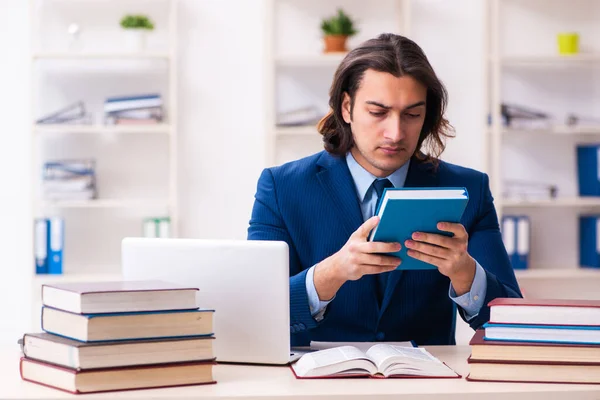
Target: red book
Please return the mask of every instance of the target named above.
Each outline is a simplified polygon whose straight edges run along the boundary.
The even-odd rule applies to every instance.
[[[21,358],[20,367],[21,379],[76,394],[113,391],[207,384],[215,383],[212,372],[214,362],[184,363],[100,369],[82,370],[70,369],[25,358]]]
[[[514,362],[553,362],[596,365],[600,363],[600,345],[582,344],[563,344],[539,342],[515,342],[487,340],[484,339],[484,329],[477,330],[470,342],[471,350],[471,360],[497,361]]]
[[[510,298],[496,298],[489,303],[490,311],[490,323],[515,324],[542,325],[585,326],[600,326],[600,301],[586,300],[557,300]]]

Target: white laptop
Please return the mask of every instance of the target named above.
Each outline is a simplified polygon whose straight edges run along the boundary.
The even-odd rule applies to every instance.
[[[122,241],[122,272],[125,280],[141,280],[158,279],[198,287],[198,305],[205,309],[214,309],[215,354],[218,362],[229,362],[271,364],[287,364],[300,356],[290,352],[289,284],[288,247],[285,242],[267,241],[178,239],[127,238]]]

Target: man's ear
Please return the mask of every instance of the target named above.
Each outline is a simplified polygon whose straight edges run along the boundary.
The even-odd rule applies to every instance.
[[[344,92],[341,106],[341,110],[344,121],[349,125],[352,119],[351,114],[351,101],[350,97],[347,92]]]

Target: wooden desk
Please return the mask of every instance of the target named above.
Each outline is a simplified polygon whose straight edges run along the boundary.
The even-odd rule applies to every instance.
[[[470,353],[469,346],[441,346],[426,348],[433,354],[458,372],[463,375],[463,379],[393,379],[385,380],[363,379],[296,380],[288,367],[225,365],[216,365],[215,376],[219,383],[215,385],[118,392],[84,395],[78,397],[82,399],[196,399],[283,399],[288,398],[296,400],[313,399],[397,399],[401,397],[424,399],[517,399],[540,399],[547,400],[555,398],[582,399],[600,399],[600,385],[526,384],[469,382],[464,379],[468,372],[467,358]],[[16,345],[12,348],[0,348],[0,398],[37,399],[56,399],[73,398],[73,395],[20,380],[18,368],[19,353]]]

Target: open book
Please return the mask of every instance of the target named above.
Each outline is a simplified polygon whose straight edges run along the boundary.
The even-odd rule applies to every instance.
[[[461,378],[458,374],[428,352],[422,348],[415,348],[385,344],[376,344],[364,352],[353,346],[343,346],[305,354],[295,363],[291,367],[297,378],[363,377],[369,376],[375,378],[404,377]]]

